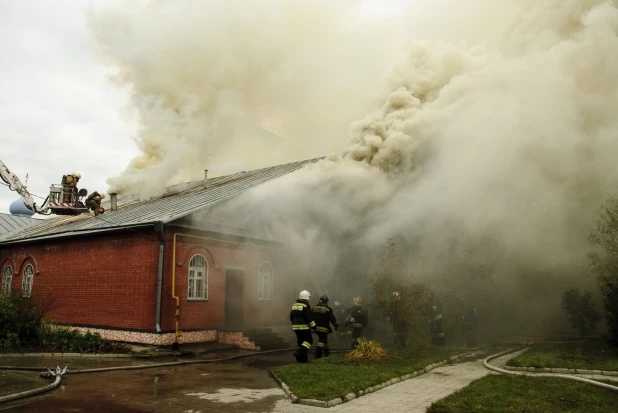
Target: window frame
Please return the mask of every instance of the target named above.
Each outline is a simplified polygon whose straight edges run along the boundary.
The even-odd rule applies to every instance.
[[[34,266],[29,263],[24,268],[22,276],[23,276],[22,283],[22,297],[31,297],[32,293],[34,277]],[[30,273],[27,272],[28,268],[30,268]]]
[[[274,296],[273,291],[273,285],[274,273],[272,265],[267,261],[262,261],[258,267],[258,288],[257,295],[258,301],[272,301]],[[264,281],[264,273],[262,269],[264,265],[267,265],[269,269],[269,279],[266,281]],[[265,285],[267,285],[269,294],[267,297],[265,294]]]
[[[10,294],[12,289],[12,286],[13,270],[10,264],[3,268],[2,275],[2,282],[0,294]],[[11,273],[7,274],[7,269]],[[8,277],[8,282],[7,280]]]
[[[194,254],[189,261],[187,277],[187,300],[192,301],[208,301],[208,272],[209,266],[206,257],[202,254]],[[201,296],[197,296],[197,285],[196,281],[202,281],[202,292]],[[196,266],[196,262],[194,260],[199,256],[203,261],[203,267]],[[204,270],[202,277],[196,277],[195,272],[200,269]]]

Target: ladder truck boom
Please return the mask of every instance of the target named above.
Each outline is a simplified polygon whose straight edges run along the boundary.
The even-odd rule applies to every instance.
[[[8,185],[10,189],[18,193],[21,197],[25,205],[31,210],[35,212],[45,212],[37,210],[37,206],[33,201],[33,197],[15,174],[11,172],[5,164],[0,160],[0,176],[3,181]]]

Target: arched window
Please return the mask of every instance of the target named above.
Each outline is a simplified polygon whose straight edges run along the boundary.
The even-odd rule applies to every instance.
[[[32,264],[27,264],[24,269],[23,275],[22,286],[22,297],[30,297],[32,293],[33,279],[34,272]]]
[[[258,300],[272,300],[273,294],[273,276],[272,269],[271,265],[267,262],[262,262],[259,267],[258,272]]]
[[[7,266],[3,271],[1,293],[4,294],[8,294],[11,292],[12,278],[13,273],[12,270],[11,266]]]
[[[194,255],[191,259],[189,264],[188,285],[188,299],[208,299],[208,266],[205,257],[201,255]]]

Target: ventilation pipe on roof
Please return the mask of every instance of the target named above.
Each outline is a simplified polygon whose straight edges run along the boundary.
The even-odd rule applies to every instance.
[[[204,172],[204,180],[203,187],[206,188],[207,186],[208,173],[208,169],[205,169]]]
[[[111,211],[117,211],[117,193],[110,193],[110,199],[111,207]]]

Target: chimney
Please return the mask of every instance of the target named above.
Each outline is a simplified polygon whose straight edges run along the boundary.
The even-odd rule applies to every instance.
[[[206,188],[207,188],[208,171],[208,169],[205,169],[204,172],[204,180],[203,187]]]
[[[111,211],[117,211],[117,193],[110,193],[110,199],[111,207]]]

